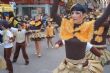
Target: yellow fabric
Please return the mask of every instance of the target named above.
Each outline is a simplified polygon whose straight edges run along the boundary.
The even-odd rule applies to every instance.
[[[14,12],[14,11],[10,4],[0,4],[0,12]]]
[[[15,28],[19,22],[16,20],[14,18],[15,17],[11,17],[9,20],[9,23],[12,23],[12,21],[13,21],[13,23],[13,24]],[[13,18],[14,20],[14,22],[13,20]]]
[[[98,27],[100,28],[93,33],[97,35],[95,38],[95,41],[100,42],[104,41],[103,40],[102,36],[98,36],[101,35],[102,35],[104,31],[104,27],[102,26],[100,27]]]
[[[33,19],[31,22],[30,20],[30,25],[35,25],[35,21]]]
[[[64,18],[63,17],[61,24],[60,31],[60,35],[61,39],[65,40],[69,39],[73,37],[73,31],[74,31],[72,26],[74,25],[72,23],[74,22],[72,20],[68,20]]]
[[[35,26],[37,26],[41,25],[41,21],[39,21],[35,23]]]
[[[11,23],[14,17],[12,17],[9,19],[9,23]]]
[[[89,22],[85,22],[82,24],[81,25],[81,26],[75,29],[73,29],[74,25],[74,21],[72,19],[68,20],[63,18],[62,21],[60,31],[60,35],[61,39],[66,40],[70,39],[74,37],[77,37],[80,41],[84,42],[88,42],[92,39],[94,28],[94,20]],[[74,34],[72,33],[75,31],[79,31],[77,30],[81,31]]]
[[[103,40],[102,36],[96,36],[95,39],[95,41],[99,42],[99,43],[103,41]]]
[[[104,27],[102,26],[100,27],[99,28],[99,29],[94,32],[94,34],[101,35],[102,35],[102,34],[104,31]]]
[[[54,34],[54,27],[52,25],[51,27],[47,26],[46,29],[46,36],[48,37],[52,37]]]
[[[18,22],[17,20],[14,20],[13,24],[15,28],[17,26]]]
[[[72,63],[71,64],[72,60],[71,62],[67,62],[67,64],[65,64],[65,61],[61,62],[61,64],[51,73],[103,73],[103,68],[101,64],[100,65],[100,61],[94,60],[88,60],[88,65],[84,67],[83,68],[81,63],[76,64]],[[76,59],[76,61],[77,61],[77,60]],[[74,61],[73,60],[73,62],[74,62]]]
[[[93,36],[94,26],[93,22],[94,24],[94,21],[89,21],[91,22],[86,22],[81,25],[79,29],[81,31],[79,32],[74,34],[80,41],[85,42],[89,42],[92,38]]]
[[[6,63],[4,58],[0,56],[0,70],[3,69],[7,68],[6,67]]]

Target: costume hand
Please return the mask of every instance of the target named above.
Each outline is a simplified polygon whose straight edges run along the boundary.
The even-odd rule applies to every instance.
[[[59,48],[60,47],[59,44],[55,44],[55,48]]]
[[[64,45],[62,41],[63,40],[58,40],[55,44],[55,48],[58,48]]]

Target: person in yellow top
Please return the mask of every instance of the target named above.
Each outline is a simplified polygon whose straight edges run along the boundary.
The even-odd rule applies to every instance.
[[[43,56],[41,54],[41,43],[40,43],[42,38],[44,37],[42,31],[41,33],[41,28],[42,24],[40,19],[36,20],[37,21],[33,20],[30,22],[31,27],[30,25],[30,31],[28,32],[31,32],[30,38],[34,41],[35,41],[35,43],[36,53],[34,54],[37,54],[38,58],[39,57]]]
[[[48,24],[46,28],[46,34],[48,47],[49,49],[49,42],[52,46],[53,49],[53,44],[52,39],[54,35],[54,28],[52,24],[52,21],[48,21]]]
[[[60,32],[60,36],[61,40],[64,40],[65,46],[66,57],[61,64],[52,72],[55,73],[103,73],[103,68],[100,62],[100,61],[95,60],[91,59],[87,60],[85,55],[86,51],[87,42],[90,42],[93,37],[94,28],[94,24],[96,24],[98,23],[94,20],[86,22],[84,19],[85,19],[86,14],[86,10],[83,5],[79,4],[76,4],[72,6],[70,10],[71,14],[71,19],[67,19],[63,18],[61,23]],[[101,54],[98,56],[101,57]],[[93,51],[95,52],[94,49]],[[109,5],[110,7],[110,4]],[[107,9],[108,11],[108,8]],[[98,22],[99,24],[99,21]]]

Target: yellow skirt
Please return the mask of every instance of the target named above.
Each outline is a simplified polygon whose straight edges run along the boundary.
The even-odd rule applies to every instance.
[[[40,40],[46,37],[44,33],[40,32],[35,32],[30,34],[30,39],[34,41],[39,40]]]
[[[103,73],[103,68],[101,64],[100,65],[100,61],[92,60],[88,60],[88,65],[84,67],[81,67],[83,66],[79,63],[77,64],[73,64],[74,61],[75,63],[74,59],[72,63],[71,62],[67,62],[65,65],[65,61],[61,62],[61,64],[52,72],[55,73]],[[75,61],[77,62],[77,60]]]
[[[89,59],[93,59],[101,61],[101,62],[103,65],[108,61],[110,61],[110,51],[105,48],[106,49],[101,49],[100,51],[103,55],[103,59],[100,59],[100,58],[96,56],[92,53],[89,51],[86,52],[86,58]]]
[[[4,58],[0,56],[0,69],[5,69],[6,67],[6,63]]]

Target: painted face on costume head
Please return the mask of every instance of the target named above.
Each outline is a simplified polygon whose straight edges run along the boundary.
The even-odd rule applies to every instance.
[[[85,15],[85,14],[80,11],[72,11],[72,13],[71,14],[75,24],[81,24],[83,22]]]

